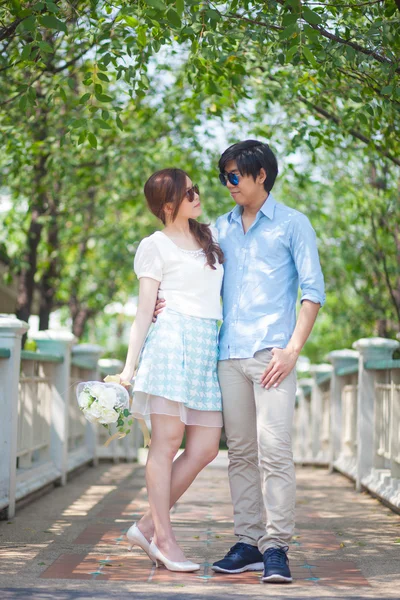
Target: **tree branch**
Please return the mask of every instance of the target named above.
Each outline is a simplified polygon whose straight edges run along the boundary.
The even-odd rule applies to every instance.
[[[351,40],[347,40],[337,35],[333,34],[322,27],[318,25],[314,25],[310,23],[306,23],[324,37],[340,44],[348,46],[363,54],[371,57],[381,63],[396,66],[389,58],[379,53],[374,50],[370,50]],[[224,15],[224,16],[236,18],[253,24],[260,25],[266,28],[281,31],[285,28],[278,26],[269,24],[262,21],[247,18],[238,13],[229,13]],[[276,0],[280,5],[284,6],[284,0]],[[396,67],[395,72],[400,73],[400,67]],[[395,1],[400,4],[400,0]]]

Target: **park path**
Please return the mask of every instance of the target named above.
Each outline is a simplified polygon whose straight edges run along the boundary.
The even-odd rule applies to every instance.
[[[163,568],[155,569],[140,548],[128,553],[124,533],[147,506],[143,464],[106,464],[81,472],[64,488],[58,488],[20,509],[12,522],[0,522],[0,600],[49,600],[55,598],[62,600],[104,599],[164,599],[181,598],[187,600],[206,598],[347,598],[352,600],[368,598],[400,598],[400,543],[400,517],[365,493],[356,494],[352,483],[339,474],[330,474],[322,468],[297,468],[297,526],[290,555],[294,584],[283,586],[261,584],[258,572],[231,576],[213,573],[209,564],[222,556],[234,542],[225,453],[221,453],[214,463],[203,472],[172,512],[178,538],[188,557],[202,564],[201,572],[191,574],[172,573]]]

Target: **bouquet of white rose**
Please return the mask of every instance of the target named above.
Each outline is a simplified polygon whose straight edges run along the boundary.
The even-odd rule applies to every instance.
[[[121,438],[128,434],[133,423],[133,418],[129,410],[130,404],[130,399],[129,394],[125,387],[115,382],[109,382],[105,383],[97,381],[80,382],[76,389],[78,404],[86,419],[93,423],[98,423],[107,428],[111,436],[111,424],[116,423],[117,433],[109,439],[107,444],[116,437]]]

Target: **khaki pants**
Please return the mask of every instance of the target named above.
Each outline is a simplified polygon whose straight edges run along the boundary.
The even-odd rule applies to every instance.
[[[227,439],[229,462],[229,479],[234,512],[235,534],[239,537],[239,541],[258,546],[262,553],[270,547],[287,547],[293,534],[295,501],[295,476],[293,460],[291,434],[296,392],[296,374],[294,369],[278,388],[271,388],[267,390],[260,385],[261,376],[272,357],[270,350],[261,350],[252,358],[219,361],[218,374],[222,393],[224,422]],[[266,527],[263,522],[264,508],[266,515]]]

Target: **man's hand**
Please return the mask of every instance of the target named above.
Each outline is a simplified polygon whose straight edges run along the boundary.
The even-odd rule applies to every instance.
[[[155,323],[157,319],[157,317],[162,311],[166,306],[166,301],[163,299],[157,299],[157,301],[155,307],[152,321]]]
[[[287,348],[285,349],[273,348],[272,353],[273,357],[270,362],[267,368],[264,372],[261,378],[261,386],[268,389],[272,386],[276,388],[289,374],[295,366],[298,357],[298,353]]]

